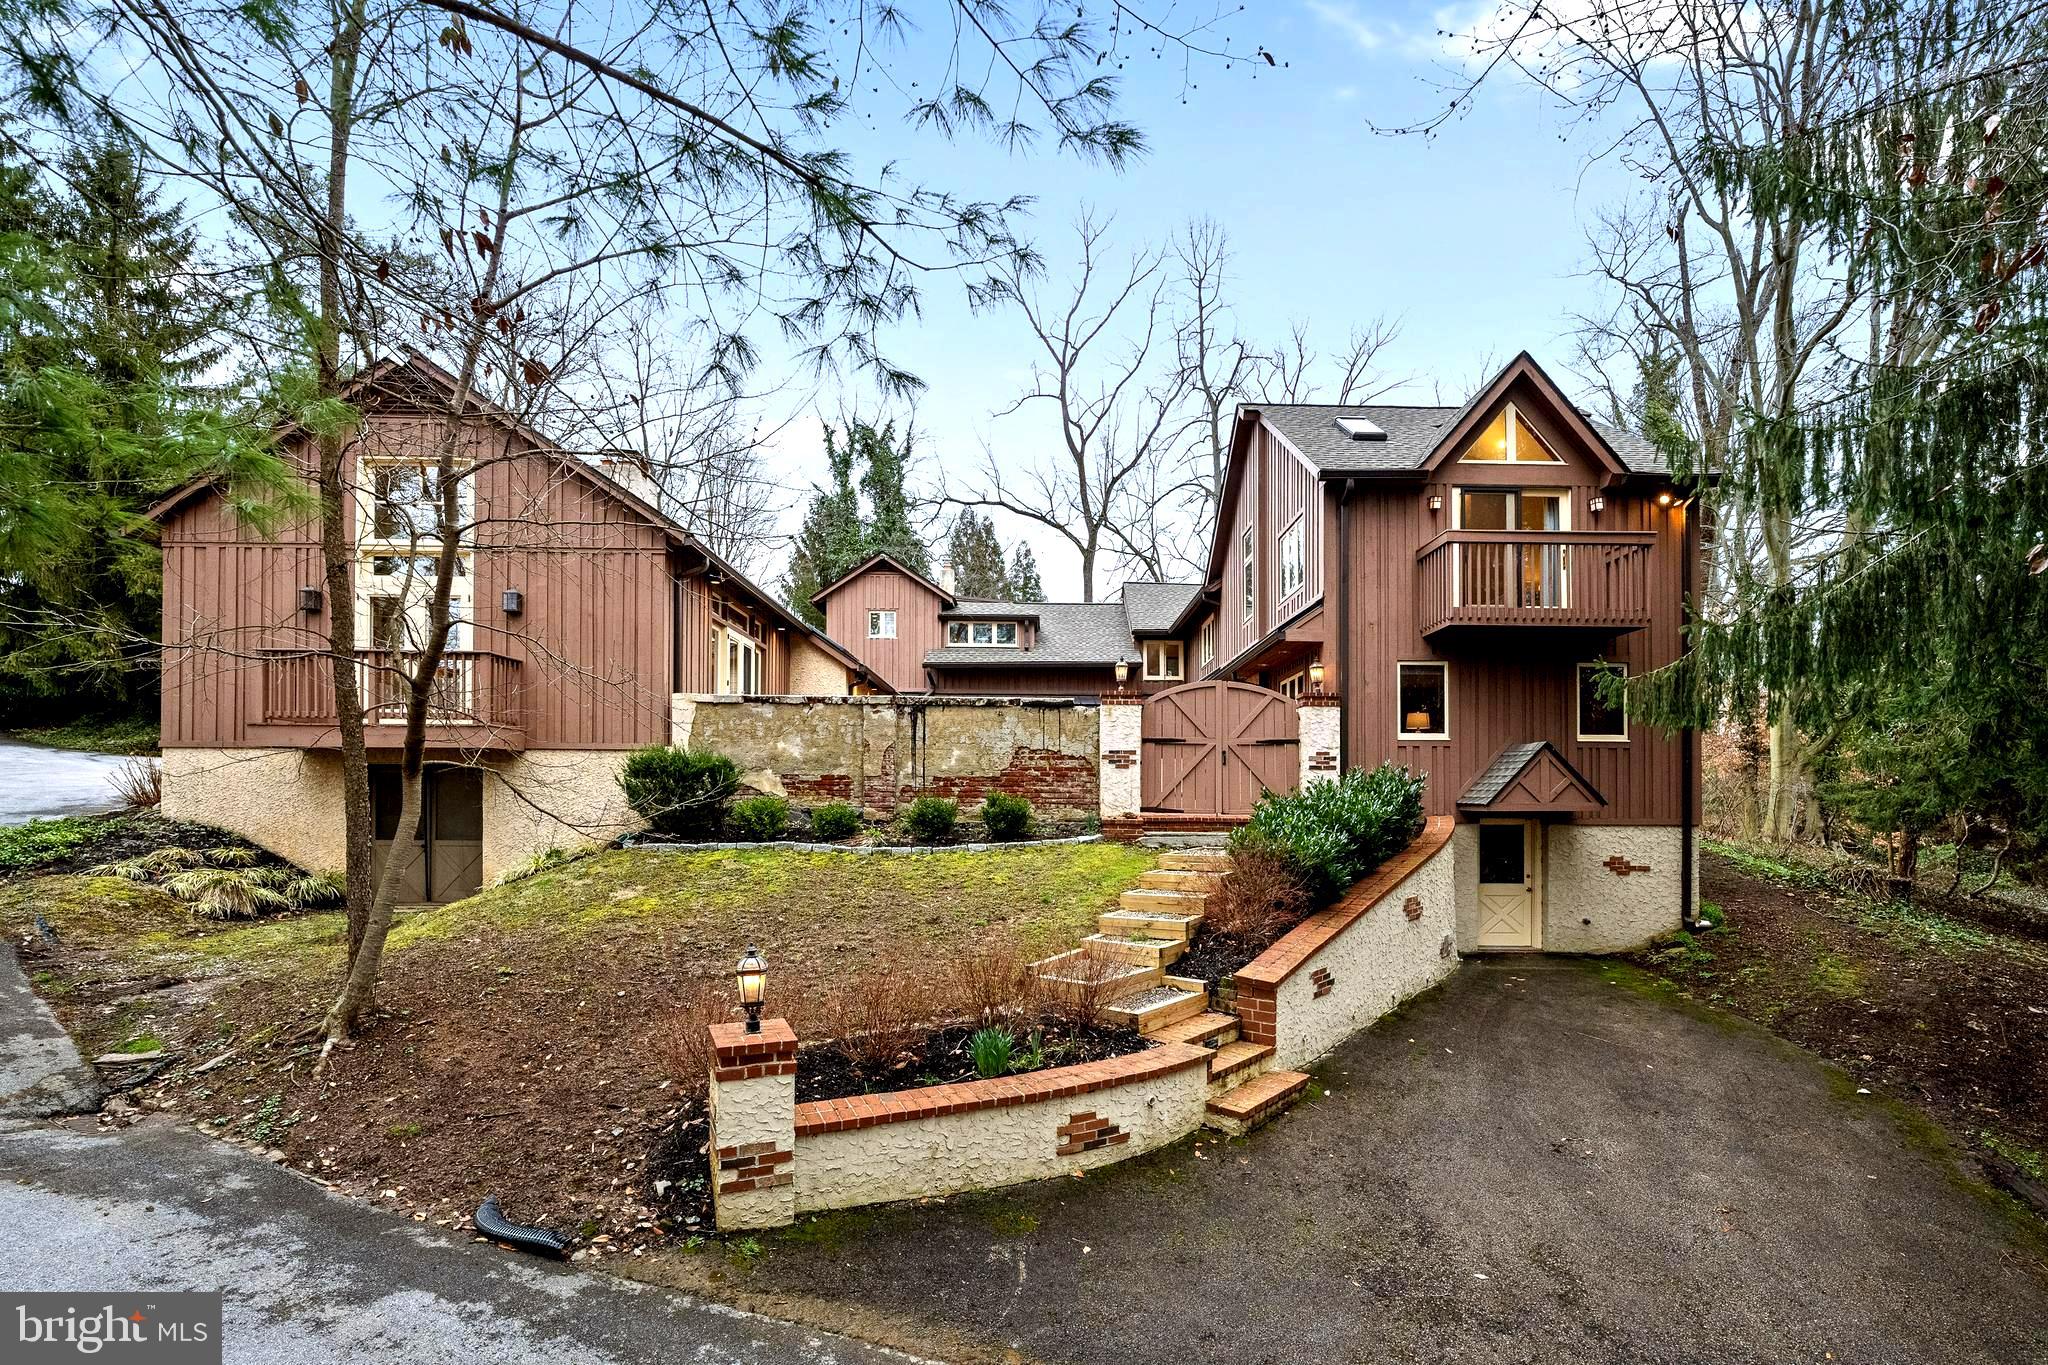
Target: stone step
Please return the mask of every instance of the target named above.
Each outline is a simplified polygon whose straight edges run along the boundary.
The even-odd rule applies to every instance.
[[[1110,1022],[1137,1029],[1146,1036],[1155,1036],[1159,1030],[1175,1027],[1180,1021],[1202,1014],[1206,1008],[1206,992],[1191,992],[1168,984],[1162,984],[1119,1001],[1103,1011]]]
[[[1140,874],[1138,888],[1176,891],[1184,891],[1207,894],[1220,889],[1224,874],[1217,872],[1162,869],[1156,869]]]
[[[1281,1112],[1305,1090],[1311,1078],[1305,1073],[1284,1070],[1267,1072],[1207,1102],[1204,1125],[1235,1135],[1244,1134]]]
[[[1186,940],[1147,936],[1127,937],[1099,933],[1083,939],[1083,949],[1109,961],[1164,968],[1188,950]]]
[[[1092,994],[1099,1006],[1113,1004],[1161,984],[1164,970],[1156,963],[1149,966],[1100,958],[1083,947],[1032,963],[1028,968],[1045,989],[1058,999],[1073,1000]]]
[[[1192,871],[1219,874],[1228,873],[1231,865],[1229,854],[1221,850],[1199,849],[1182,849],[1163,852],[1158,859],[1157,868],[1164,871]]]
[[[1238,1017],[1231,1014],[1203,1010],[1154,1030],[1147,1030],[1147,1035],[1161,1041],[1182,1043],[1199,1046],[1218,1047],[1237,1040],[1240,1025]]]
[[[1201,915],[1162,914],[1143,911],[1118,910],[1101,913],[1098,918],[1098,932],[1119,937],[1147,937],[1172,939],[1184,943],[1191,940],[1202,921]]]
[[[1142,913],[1181,915],[1200,915],[1205,912],[1209,900],[1208,893],[1142,889],[1126,890],[1120,894],[1118,904],[1121,909]]]
[[[1233,1041],[1218,1048],[1211,1056],[1209,1062],[1209,1079],[1212,1087],[1220,1087],[1224,1090],[1235,1089],[1254,1078],[1275,1053],[1272,1045],[1241,1041]]]

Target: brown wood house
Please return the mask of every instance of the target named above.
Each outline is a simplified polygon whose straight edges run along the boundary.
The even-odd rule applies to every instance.
[[[793,693],[835,695],[883,685],[850,653],[816,630],[658,510],[650,480],[628,461],[598,462],[559,448],[513,416],[478,403],[465,421],[464,554],[454,602],[459,621],[440,675],[444,697],[434,716],[426,806],[409,900],[452,900],[545,848],[613,834],[637,824],[618,796],[616,768],[628,750],[669,739],[672,696],[681,693]],[[229,828],[316,870],[342,865],[339,744],[326,641],[336,610],[353,613],[366,700],[373,804],[381,850],[396,842],[396,761],[403,719],[384,660],[413,646],[438,545],[433,453],[455,389],[451,376],[418,355],[366,370],[349,395],[364,417],[349,446],[345,516],[359,544],[353,601],[326,600],[315,521],[260,535],[240,523],[216,488],[196,482],[154,508],[164,562],[162,730],[165,813]],[[285,432],[285,450],[310,469],[310,438]]]

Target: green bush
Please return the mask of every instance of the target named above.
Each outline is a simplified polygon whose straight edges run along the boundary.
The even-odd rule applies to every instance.
[[[904,814],[904,825],[914,839],[923,843],[935,843],[951,835],[956,826],[958,818],[958,803],[951,799],[932,796],[922,796],[913,801]]]
[[[813,838],[823,841],[836,841],[852,836],[860,830],[863,824],[860,810],[849,802],[831,802],[812,809],[810,817]]]
[[[1012,1069],[1015,1049],[1015,1039],[1007,1030],[997,1027],[988,1027],[976,1031],[969,1040],[969,1050],[979,1076],[989,1078],[1005,1075]]]
[[[770,795],[761,795],[734,802],[726,822],[729,833],[736,839],[759,842],[771,841],[780,838],[787,828],[790,808],[788,801],[781,797]]]
[[[708,751],[653,745],[631,753],[618,779],[628,804],[658,833],[683,837],[707,837],[718,828],[739,781],[737,767],[728,758]]]
[[[1293,794],[1262,796],[1247,824],[1232,834],[1232,846],[1263,844],[1281,852],[1315,905],[1326,904],[1407,845],[1422,828],[1424,779],[1388,762],[1369,772],[1353,770],[1334,781],[1316,782]]]
[[[1002,792],[994,792],[987,797],[981,809],[981,819],[990,840],[1002,841],[1022,838],[1030,828],[1033,812],[1032,804],[1026,799]]]

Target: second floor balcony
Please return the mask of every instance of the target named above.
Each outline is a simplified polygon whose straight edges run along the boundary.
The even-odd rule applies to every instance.
[[[486,749],[523,749],[525,736],[519,685],[520,660],[479,650],[449,650],[443,655],[433,683],[427,719],[429,746]],[[272,650],[263,655],[259,725],[285,739],[315,747],[339,746],[331,656],[314,651]],[[406,677],[418,664],[417,655],[382,650],[360,650],[355,655],[356,682],[364,703],[366,744],[373,749],[394,748],[401,744],[409,689]]]
[[[1417,618],[1423,635],[1463,628],[1564,628],[1618,634],[1649,626],[1653,600],[1651,564],[1653,532],[1544,531],[1449,531],[1432,538],[1417,553]]]

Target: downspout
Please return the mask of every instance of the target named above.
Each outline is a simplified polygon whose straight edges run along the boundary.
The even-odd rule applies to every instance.
[[[1696,926],[1694,886],[1695,841],[1696,729],[1688,724],[1681,729],[1681,927],[1690,929]],[[1681,533],[1681,658],[1692,654],[1692,617],[1694,585],[1695,531],[1697,504],[1696,496],[1678,503],[1678,511],[1685,518]]]
[[[1350,613],[1352,605],[1351,546],[1348,530],[1347,508],[1354,490],[1354,480],[1345,479],[1337,508],[1338,570],[1338,589],[1342,606],[1333,625],[1336,632],[1339,697],[1348,698],[1354,695],[1350,690],[1351,628]],[[1348,770],[1348,733],[1352,723],[1351,707],[1348,700],[1342,706],[1338,742],[1337,770],[1340,777]]]

